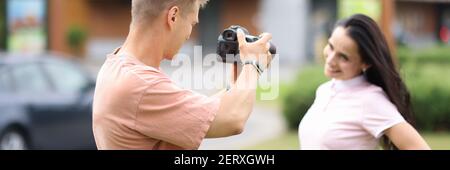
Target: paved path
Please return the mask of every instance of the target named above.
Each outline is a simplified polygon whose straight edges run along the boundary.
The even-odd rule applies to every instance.
[[[279,110],[275,108],[270,108],[266,106],[256,105],[247,123],[243,133],[239,135],[231,137],[214,139],[206,139],[201,145],[199,149],[202,150],[237,150],[244,149],[247,147],[255,145],[278,136],[286,132],[285,124]]]

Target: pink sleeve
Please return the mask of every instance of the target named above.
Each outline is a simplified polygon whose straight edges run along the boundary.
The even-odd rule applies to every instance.
[[[198,149],[210,126],[220,105],[220,100],[217,98],[210,98],[188,90],[184,90],[176,86],[173,82],[168,79],[163,79],[150,87],[142,97],[136,117],[136,129],[141,133],[149,137],[159,140],[161,140],[186,149]]]
[[[362,122],[363,126],[370,134],[376,138],[378,138],[384,135],[384,131],[400,123],[405,122],[404,118],[402,116],[399,112],[395,105],[393,105],[387,97],[382,93],[377,93],[366,96],[366,100],[364,100]]]

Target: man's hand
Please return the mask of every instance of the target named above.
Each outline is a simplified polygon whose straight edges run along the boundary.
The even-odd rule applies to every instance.
[[[272,39],[272,35],[268,33],[264,33],[260,35],[261,39],[257,41],[252,43],[248,43],[245,39],[245,33],[241,30],[239,28],[238,33],[238,38],[240,53],[240,57],[242,62],[249,61],[253,61],[251,60],[257,61],[260,65],[262,69],[266,69],[269,65],[272,60],[272,56],[269,51],[270,47],[270,43],[268,42]]]
[[[237,73],[237,64],[233,65],[232,81],[236,80],[231,90],[225,93],[221,97],[221,103],[214,120],[207,134],[207,138],[213,138],[230,136],[240,134],[243,130],[248,119],[253,109],[256,98],[256,91],[258,79],[257,68],[254,68],[248,65],[243,67],[239,77]],[[245,35],[242,30],[238,30],[238,37],[241,61],[243,62],[250,61],[257,61],[262,69],[266,69],[272,58],[269,52],[270,46],[269,42],[271,38],[271,34],[265,33],[261,35],[261,39],[253,43],[247,43],[245,39]]]

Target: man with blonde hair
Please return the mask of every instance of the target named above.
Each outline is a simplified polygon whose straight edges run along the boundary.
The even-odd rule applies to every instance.
[[[93,131],[98,149],[197,149],[204,138],[217,138],[240,134],[252,110],[255,99],[258,71],[254,64],[248,64],[243,66],[240,76],[233,83],[232,88],[228,91],[224,91],[214,97],[207,97],[178,87],[159,68],[162,60],[172,60],[185,41],[189,38],[193,26],[198,23],[198,17],[199,9],[206,4],[208,0],[132,0],[132,21],[129,34],[123,46],[108,56],[98,75],[93,107]],[[239,39],[241,54],[241,60],[251,63],[259,62],[266,67],[271,57],[268,53],[268,42],[271,38],[271,34],[263,34],[261,40],[252,44],[245,42],[244,33],[239,31]]]

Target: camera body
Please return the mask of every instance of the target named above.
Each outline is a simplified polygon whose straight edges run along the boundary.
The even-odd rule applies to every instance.
[[[238,29],[242,29],[245,34],[246,41],[250,43],[253,42],[257,41],[262,37],[254,36],[249,34],[248,30],[243,27],[236,25],[234,25],[224,30],[222,34],[219,36],[218,41],[217,52],[218,56],[218,60],[225,63],[242,63],[238,54],[240,53],[239,49],[239,45],[238,41],[237,34]],[[271,42],[270,45],[270,50],[269,50],[271,54],[276,54],[276,48]]]

